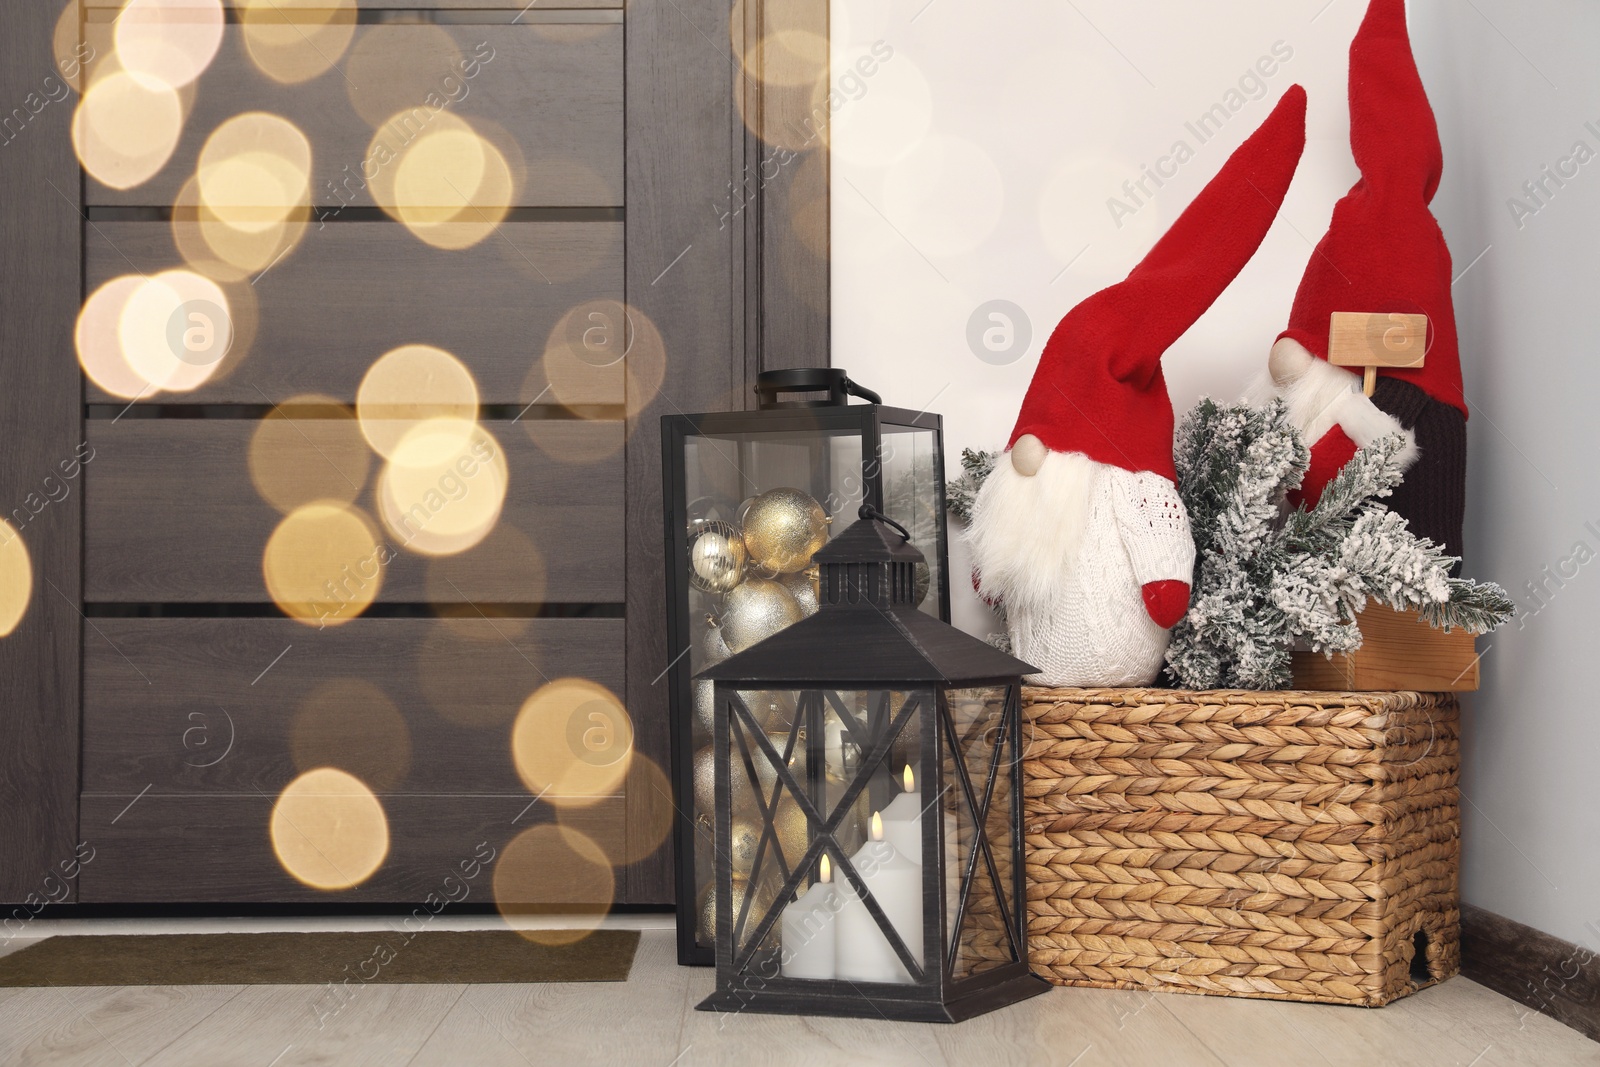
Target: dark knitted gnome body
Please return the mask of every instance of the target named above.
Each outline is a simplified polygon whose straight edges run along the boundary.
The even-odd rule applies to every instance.
[[[1466,418],[1458,407],[1434,399],[1418,386],[1398,378],[1380,375],[1372,400],[1376,407],[1395,418],[1403,427],[1414,432],[1420,456],[1387,502],[1391,510],[1407,519],[1413,533],[1444,546],[1449,555],[1463,557],[1463,520],[1466,486]],[[1462,564],[1457,563],[1451,576],[1459,576]]]

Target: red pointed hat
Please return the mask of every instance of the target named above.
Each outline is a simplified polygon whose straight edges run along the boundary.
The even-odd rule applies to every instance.
[[[1321,358],[1328,358],[1331,315],[1336,312],[1426,314],[1430,322],[1423,368],[1384,369],[1381,373],[1412,382],[1433,398],[1466,411],[1452,294],[1452,260],[1440,227],[1429,209],[1441,177],[1443,162],[1437,126],[1409,44],[1404,0],[1373,0],[1351,46],[1349,73],[1351,144],[1362,177],[1336,206],[1329,230],[1313,253],[1293,305],[1286,336]]]
[[[1174,416],[1161,367],[1161,357],[1209,308],[1254,255],[1273,222],[1298,165],[1305,143],[1306,94],[1302,86],[1291,86],[1262,126],[1241,146],[1125,280],[1090,296],[1065,316],[1047,342],[1007,448],[1024,435],[1035,435],[1051,452],[1077,452],[1099,462],[1131,471],[1150,471],[1176,481],[1173,453]]]

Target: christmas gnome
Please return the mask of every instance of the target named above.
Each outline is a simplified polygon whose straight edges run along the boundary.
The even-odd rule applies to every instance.
[[[1045,685],[1132,686],[1153,682],[1161,668],[1171,629],[1187,612],[1195,555],[1188,516],[1178,493],[1173,455],[1174,416],[1161,367],[1162,356],[1216,300],[1256,252],[1274,220],[1297,167],[1305,142],[1305,91],[1295,85],[1126,279],[1086,299],[1063,318],[1044,349],[1007,448],[978,492],[968,533],[979,595],[1005,606],[1014,654],[1040,669],[1030,680]]]
[[[1386,503],[1419,535],[1445,547],[1448,555],[1461,556],[1466,470],[1466,406],[1452,297],[1452,260],[1441,230],[1429,209],[1442,175],[1442,151],[1435,121],[1409,43],[1404,0],[1373,0],[1350,49],[1349,92],[1352,150],[1362,177],[1336,206],[1329,229],[1312,254],[1292,308],[1289,325],[1272,349],[1267,373],[1249,389],[1248,399],[1258,404],[1277,394],[1287,401],[1292,422],[1312,448],[1311,466],[1293,503],[1315,504],[1329,481],[1361,447],[1397,432],[1407,436],[1406,477]],[[1329,363],[1332,317],[1339,312],[1365,314],[1380,332],[1399,315],[1426,315],[1428,325],[1422,367],[1381,368],[1370,400],[1364,393],[1362,375]]]

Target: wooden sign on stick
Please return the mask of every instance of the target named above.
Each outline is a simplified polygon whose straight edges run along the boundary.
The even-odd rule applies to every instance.
[[[1428,322],[1427,316],[1395,313],[1366,313],[1334,312],[1330,326],[1329,362],[1335,366],[1364,368],[1364,394],[1373,396],[1378,368],[1419,368],[1424,365]]]

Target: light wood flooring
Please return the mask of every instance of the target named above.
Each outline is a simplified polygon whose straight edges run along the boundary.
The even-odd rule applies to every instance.
[[[951,1026],[745,1015],[727,1018],[693,1010],[713,985],[710,971],[675,966],[672,935],[653,919],[618,923],[646,927],[630,981],[608,984],[367,986],[318,1028],[316,987],[250,986],[0,989],[0,1065],[328,1067],[542,1067],[549,1064],[651,1065],[746,1064],[1070,1065],[1074,1067],[1377,1067],[1561,1067],[1600,1064],[1600,1044],[1461,977],[1379,1010],[1153,994],[1061,989],[982,1018]],[[118,924],[154,933],[168,924]]]

